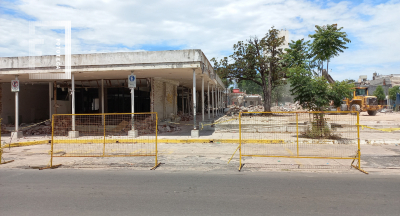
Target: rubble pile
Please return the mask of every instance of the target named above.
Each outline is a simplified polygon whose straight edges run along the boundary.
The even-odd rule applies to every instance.
[[[240,112],[262,112],[264,111],[264,107],[261,105],[255,106],[251,105],[247,107],[241,106],[241,107],[234,105],[233,106],[229,106],[231,107],[226,111],[225,110],[225,115],[229,116],[238,115],[239,115]]]
[[[179,112],[178,115],[178,116],[180,119],[180,121],[192,121],[193,119],[193,115],[189,115],[188,113],[183,113]]]
[[[143,120],[135,121],[135,129],[141,134],[139,135],[150,134],[155,133],[155,120],[153,120],[151,116],[149,116]],[[130,129],[130,124],[128,126]]]
[[[293,103],[287,102],[283,103],[285,104],[281,103],[280,102],[279,106],[275,106],[271,108],[271,111],[274,112],[285,112],[296,111],[303,110],[301,106],[300,106],[298,102]]]
[[[1,124],[1,134],[11,133],[9,132],[11,131],[6,130],[6,125],[5,124]]]
[[[182,129],[178,126],[174,125],[159,125],[158,128],[158,133],[168,132],[179,131]]]
[[[23,134],[26,135],[50,135],[51,133],[51,127],[50,122],[47,122],[41,125],[38,125],[28,129],[25,131],[23,131]]]

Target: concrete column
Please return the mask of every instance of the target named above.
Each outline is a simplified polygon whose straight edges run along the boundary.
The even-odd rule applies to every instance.
[[[209,81],[207,81],[207,99],[208,107],[207,105],[208,111],[208,119],[210,119],[210,87],[209,89],[210,85],[209,87]]]
[[[198,138],[199,136],[199,130],[197,130],[196,119],[196,87],[196,76],[195,69],[193,69],[193,90],[192,94],[193,98],[193,114],[194,130],[191,131],[191,137],[194,138]]]
[[[217,115],[221,114],[220,113],[220,100],[219,95],[220,91],[219,93],[220,90],[218,86],[217,87]]]
[[[190,99],[190,91],[192,90],[188,89],[187,96],[187,104],[188,114],[191,115]]]
[[[72,98],[72,115],[73,113],[72,120],[72,131],[75,131],[75,114],[74,116],[75,112],[75,85],[74,74],[72,74],[71,85],[71,87],[72,91],[71,90]]]
[[[222,92],[223,91],[221,87],[220,90],[220,112],[222,116],[223,114],[223,98],[222,95],[223,97]]]
[[[213,118],[215,118],[214,103],[214,85],[212,85],[211,98],[212,96],[212,114]]]
[[[52,108],[51,103],[52,105],[51,99],[53,88],[53,83],[51,82],[49,82],[49,118],[51,121],[52,117]]]
[[[184,114],[184,109],[185,111],[184,106],[185,108],[184,103],[184,89],[182,85],[182,95],[181,93],[182,99],[181,97],[182,103],[182,114]]]
[[[74,74],[71,74],[71,87],[72,105],[72,131],[69,131],[69,137],[71,138],[75,138],[79,137],[79,131],[76,131],[75,128],[75,110],[75,85]]]
[[[139,131],[135,130],[134,121],[134,114],[132,114],[131,117],[131,129],[132,130],[128,131],[128,136],[131,137],[135,138],[138,137],[138,132]],[[134,113],[135,112],[134,107],[134,88],[130,88],[131,92],[131,113]],[[131,71],[131,75],[133,75],[133,71]]]
[[[18,93],[20,92],[15,92],[15,132],[18,132],[19,122],[19,100],[18,102],[19,97]],[[18,76],[15,76],[15,79],[18,80]]]
[[[196,76],[195,69],[193,69],[193,88],[192,92],[193,100],[193,110],[194,126],[195,131],[197,127],[196,126],[196,109],[197,111],[196,106]]]
[[[23,135],[21,131],[19,131],[19,92],[15,92],[15,132],[12,132],[11,137],[12,138],[19,138],[23,137]],[[15,80],[18,80],[18,75],[16,75],[15,78]]]
[[[204,121],[204,76],[202,76],[202,88],[201,95],[202,107],[201,105],[202,111],[202,121]]]
[[[104,79],[102,79],[101,82],[101,98],[102,96],[101,101],[102,113],[103,115],[104,113],[104,99],[105,101],[104,92]],[[103,122],[102,120],[103,125],[105,124],[105,120],[104,115],[103,116],[102,118]]]

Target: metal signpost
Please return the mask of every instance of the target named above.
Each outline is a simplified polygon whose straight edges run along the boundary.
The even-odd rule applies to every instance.
[[[133,72],[130,73],[132,74],[128,76],[128,88],[130,88],[131,92],[131,113],[133,113],[134,113],[134,88],[136,88],[136,75],[133,75]],[[131,127],[131,135],[134,135],[132,136],[137,137],[137,131],[135,131],[134,122],[134,115],[132,114]]]
[[[20,84],[19,86],[19,80],[12,80],[11,83],[11,91],[14,92],[19,92],[19,88]]]

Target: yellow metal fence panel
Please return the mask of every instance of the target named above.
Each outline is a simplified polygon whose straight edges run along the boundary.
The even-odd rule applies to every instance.
[[[284,112],[252,113],[249,112],[240,114],[240,134],[241,156],[266,157],[314,158],[351,159],[357,158],[359,149],[357,127],[357,114],[352,114],[349,112]]]
[[[124,157],[147,156],[155,157],[157,167],[157,113],[128,113],[124,114],[75,114],[77,115],[67,114],[53,115],[52,150],[52,157]]]

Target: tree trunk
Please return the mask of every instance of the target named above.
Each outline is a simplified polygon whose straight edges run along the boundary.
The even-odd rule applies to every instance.
[[[264,108],[264,112],[265,112],[269,111],[267,109],[267,101],[268,101],[267,97],[268,99],[267,94],[268,96],[267,91],[267,84],[265,79],[265,75],[262,75],[262,82],[263,86],[262,87],[264,96],[264,100],[263,104]]]
[[[272,97],[271,92],[272,94],[272,77],[271,79],[272,73],[272,69],[274,68],[270,67],[270,72],[268,76],[267,97],[268,101],[267,102],[267,106],[266,108],[267,112],[271,112],[271,107]],[[272,66],[271,64],[270,66]]]
[[[327,61],[327,73],[329,73],[329,58]]]
[[[322,76],[323,66],[323,61],[321,61],[321,65],[322,65],[321,69],[320,76]]]

